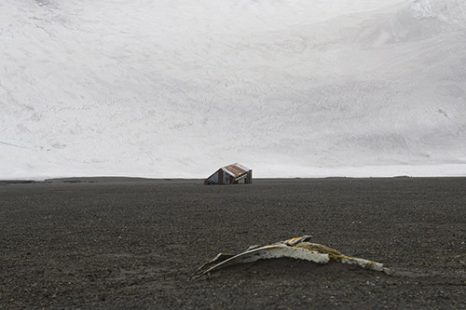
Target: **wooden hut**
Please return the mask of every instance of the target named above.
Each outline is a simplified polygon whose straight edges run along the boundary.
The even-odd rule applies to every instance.
[[[215,172],[204,181],[204,184],[208,185],[219,184],[248,184],[252,183],[252,170],[240,164],[236,163],[220,168]]]

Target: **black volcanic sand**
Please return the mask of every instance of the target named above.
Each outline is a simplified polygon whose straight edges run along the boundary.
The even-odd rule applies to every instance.
[[[407,178],[383,179],[326,179],[258,180],[253,185],[205,186],[199,181],[164,180],[158,181],[139,179],[128,180],[110,179],[71,179],[28,184],[15,184],[3,182],[0,187],[0,308],[131,308],[264,309],[359,308],[466,308],[466,178],[421,179]],[[219,252],[238,252],[253,244],[265,244],[304,234],[312,235],[315,241],[338,249],[347,254],[380,261],[397,271],[392,276],[338,264],[318,265],[312,263],[282,259],[237,266],[212,274],[209,279],[189,280],[193,271]]]

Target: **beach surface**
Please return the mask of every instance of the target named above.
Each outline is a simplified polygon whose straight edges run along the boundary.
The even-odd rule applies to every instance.
[[[362,179],[340,178],[316,179],[260,179],[249,185],[219,186],[204,186],[201,180],[165,180],[106,178],[65,179],[31,183],[3,181],[0,185],[0,309],[31,308],[87,308],[218,309],[305,309],[330,307],[352,309],[379,308],[466,308],[466,178],[413,178]],[[335,248],[346,254],[379,261],[397,272],[392,275],[336,264],[319,265],[308,262],[279,259],[231,267],[197,280],[189,279],[196,269],[219,253],[237,253],[252,245],[266,244],[301,235],[311,235],[314,242]]]

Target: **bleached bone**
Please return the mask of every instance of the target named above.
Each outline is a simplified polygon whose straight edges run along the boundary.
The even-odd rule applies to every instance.
[[[323,245],[309,242],[311,236],[302,236],[271,244],[262,246],[254,246],[241,253],[235,255],[231,254],[219,254],[213,259],[199,268],[193,275],[194,278],[209,274],[223,268],[233,265],[254,262],[259,260],[283,258],[290,258],[308,261],[321,264],[325,264],[329,262],[339,262],[345,264],[356,265],[363,268],[371,270],[389,273],[389,269],[384,267],[381,263],[361,258],[347,256],[336,250]]]

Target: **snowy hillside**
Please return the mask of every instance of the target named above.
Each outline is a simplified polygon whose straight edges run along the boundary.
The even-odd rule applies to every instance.
[[[233,162],[240,162],[254,169],[256,176],[272,177],[345,175],[349,176],[414,175],[466,175],[466,2],[462,0],[203,0],[196,1],[182,0],[1,0],[0,9],[0,179],[72,176],[112,175],[160,177],[205,177],[219,166]]]

